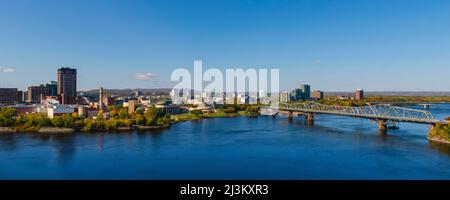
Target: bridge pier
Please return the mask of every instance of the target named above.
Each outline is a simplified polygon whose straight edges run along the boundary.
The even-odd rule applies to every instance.
[[[289,120],[292,120],[293,118],[293,111],[288,111],[288,116]]]
[[[314,114],[313,113],[310,113],[306,114],[306,116],[308,125],[313,125],[314,123]]]
[[[379,132],[380,135],[384,135],[387,134],[388,127],[387,126],[387,122],[384,120],[378,120],[378,124]]]

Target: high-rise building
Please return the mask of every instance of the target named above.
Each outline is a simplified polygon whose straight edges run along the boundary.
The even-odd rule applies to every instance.
[[[324,92],[320,90],[313,90],[311,94],[311,98],[317,100],[323,99],[324,97]]]
[[[286,103],[290,101],[291,99],[291,94],[288,92],[281,92],[279,98],[280,103]]]
[[[357,89],[355,93],[355,100],[363,100],[364,98],[364,91],[361,89]]]
[[[57,96],[57,83],[53,81],[51,82],[46,84],[42,84],[38,86],[30,86],[29,85],[28,90],[26,93],[25,100],[26,102],[35,103],[39,103],[43,97],[50,96]]]
[[[311,96],[311,92],[310,85],[305,84],[302,84],[301,83],[300,88],[302,92],[302,99],[305,100],[309,100]]]
[[[139,97],[143,95],[144,94],[140,91],[138,90],[134,92],[135,97]]]
[[[51,81],[51,82],[46,84],[47,89],[48,87],[49,92],[49,96],[56,96],[58,95],[58,91],[57,82],[55,81]]]
[[[50,92],[49,87],[46,87],[46,85],[42,84],[38,86],[29,86],[28,89],[27,94],[26,101],[30,103],[40,103],[42,98],[42,97],[49,96],[50,96]]]
[[[290,94],[291,96],[290,100],[295,101],[304,99],[303,98],[303,93],[301,89],[296,89],[292,90]]]
[[[17,88],[0,88],[0,104],[14,104],[22,102],[23,96],[23,92],[18,90]]]
[[[77,73],[76,69],[66,68],[59,68],[57,72],[58,83],[57,84],[57,92],[58,96],[60,96],[61,100],[61,104],[74,104],[76,100],[77,90]]]

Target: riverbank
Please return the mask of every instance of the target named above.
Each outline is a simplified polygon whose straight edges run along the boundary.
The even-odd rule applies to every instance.
[[[76,129],[72,128],[67,128],[49,127],[42,127],[35,131],[29,133],[47,133],[45,134],[52,133],[72,133],[76,131]],[[19,131],[12,127],[0,127],[0,133],[14,133],[21,132],[23,131]]]
[[[8,127],[0,127],[0,133],[13,133],[16,131],[12,128]]]
[[[429,133],[427,138],[432,141],[450,144],[450,124],[440,123],[438,123],[430,128]]]
[[[427,139],[431,141],[441,143],[450,144],[450,140],[448,140],[444,138],[437,136],[433,136],[435,137],[428,137]]]
[[[221,112],[218,112],[214,113],[209,113],[198,115],[193,114],[189,113],[185,114],[181,114],[172,116],[175,122],[182,122],[187,121],[204,119],[211,118],[223,118],[242,117],[256,117],[260,115],[258,114],[252,114],[244,112],[228,113]]]
[[[81,131],[86,133],[93,132],[109,132],[113,131],[118,132],[127,132],[135,130],[145,130],[162,129],[170,127],[170,125],[163,125],[161,126],[143,126],[121,127],[117,127],[117,128],[113,130],[109,130],[103,129],[97,130],[83,131],[83,129],[71,128],[48,127],[44,127],[33,129],[33,131],[25,131],[17,130],[13,127],[0,127],[0,134],[3,133],[39,133],[46,134],[67,133],[73,133],[77,131]]]

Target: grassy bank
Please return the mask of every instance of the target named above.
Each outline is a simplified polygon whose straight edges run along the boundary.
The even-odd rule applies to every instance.
[[[450,124],[445,124],[441,123],[436,125],[430,129],[428,136],[429,139],[432,140],[441,142],[450,143]],[[449,120],[449,118],[446,119]]]
[[[250,114],[243,112],[229,113],[219,112],[215,112],[217,113],[199,114],[194,114],[190,113],[184,114],[174,115],[173,118],[176,122],[181,122],[186,121],[203,119],[210,118],[222,118],[233,117],[248,116],[246,117],[253,116],[257,116],[259,115]]]
[[[217,108],[215,112],[207,113],[203,113],[202,111],[198,110],[194,110],[189,113],[176,115],[172,116],[173,119],[177,122],[202,119],[209,118],[217,118],[234,117],[247,116],[245,117],[257,116],[261,113],[259,113],[259,108],[258,106],[248,105],[224,105],[223,107]]]

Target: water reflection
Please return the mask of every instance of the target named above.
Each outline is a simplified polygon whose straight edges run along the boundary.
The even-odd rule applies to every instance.
[[[0,150],[2,150],[13,151],[17,149],[17,145],[16,140],[14,136],[14,134],[10,133],[6,133],[4,134],[0,134]]]
[[[74,138],[76,138],[71,134],[61,134],[63,135],[54,136],[48,137],[50,138],[52,142],[50,144],[51,148],[52,148],[55,155],[55,161],[60,164],[65,164],[71,161],[74,156],[76,151],[76,147]]]
[[[439,152],[447,155],[450,156],[450,144],[447,144],[433,141],[429,141],[429,146],[433,149]]]

